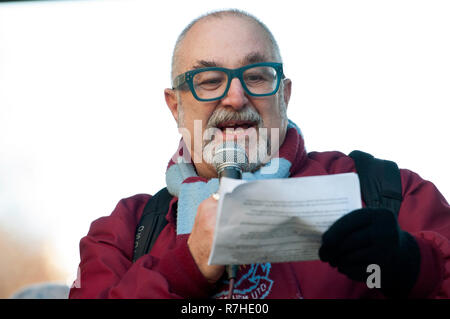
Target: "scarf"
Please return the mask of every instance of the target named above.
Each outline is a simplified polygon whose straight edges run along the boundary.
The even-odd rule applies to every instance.
[[[166,180],[167,188],[170,194],[178,198],[177,229],[177,235],[185,234],[189,234],[192,229],[199,204],[219,189],[219,182],[218,178],[208,179],[198,176],[189,154],[186,150],[186,146],[183,140],[181,140],[177,151],[169,162],[166,172]],[[279,150],[278,156],[273,158],[258,170],[252,173],[248,172],[244,172],[242,176],[243,180],[251,180],[281,178],[287,178],[299,168],[306,156],[302,134],[298,126],[289,120],[285,140]]]

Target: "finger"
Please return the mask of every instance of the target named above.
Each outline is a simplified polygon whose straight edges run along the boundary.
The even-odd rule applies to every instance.
[[[366,281],[368,274],[366,270],[367,270],[367,266],[361,264],[359,265],[355,265],[343,267],[338,267],[338,271],[351,279],[355,281],[363,282]]]
[[[338,257],[335,260],[337,267],[346,268],[360,265],[366,267],[370,264],[378,264],[376,252],[373,247],[368,247],[345,254]]]
[[[358,250],[363,249],[371,245],[371,239],[370,232],[367,228],[363,228],[351,233],[347,236],[340,242],[333,245],[322,245],[319,251],[319,255],[322,261],[334,262],[336,258]]]
[[[207,218],[211,217],[211,215],[215,215],[217,210],[218,204],[218,202],[211,197],[208,197],[199,204],[197,211],[197,215],[202,214],[203,214],[208,217]]]
[[[218,202],[212,195],[201,202],[201,203],[199,204],[204,206],[204,208],[211,207],[216,207],[218,206]]]
[[[337,269],[340,273],[344,274],[353,280],[358,281],[364,281],[367,277],[368,272],[367,271],[368,266],[372,264],[376,264],[375,260],[372,257],[372,248],[366,248],[341,257],[337,262],[337,265],[332,265],[333,267],[337,267]]]
[[[370,215],[365,209],[359,209],[351,212],[345,215],[339,219],[323,234],[322,239],[322,243],[326,246],[330,245],[332,247],[337,245],[341,242],[350,234],[362,228],[366,227],[370,224],[371,220]]]

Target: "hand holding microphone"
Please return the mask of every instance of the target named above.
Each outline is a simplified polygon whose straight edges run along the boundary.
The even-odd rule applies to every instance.
[[[210,196],[200,204],[198,208],[197,213],[193,227],[187,243],[192,256],[200,271],[210,284],[218,281],[225,271],[225,267],[222,265],[208,265],[208,261],[212,247],[215,227],[218,202]]]

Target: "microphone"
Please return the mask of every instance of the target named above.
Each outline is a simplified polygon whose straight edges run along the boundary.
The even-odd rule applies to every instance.
[[[245,152],[245,150],[234,141],[226,141],[216,148],[213,158],[213,163],[215,167],[218,174],[219,179],[225,177],[236,179],[242,179],[242,171],[244,167],[248,165],[248,158]]]
[[[243,148],[238,145],[235,141],[225,141],[223,144],[216,148],[213,158],[213,163],[218,174],[219,180],[223,177],[226,177],[236,179],[242,179],[242,171],[244,167],[248,165],[248,158]],[[229,283],[228,299],[231,299],[234,287],[234,283],[238,269],[238,265],[228,265],[227,268]]]

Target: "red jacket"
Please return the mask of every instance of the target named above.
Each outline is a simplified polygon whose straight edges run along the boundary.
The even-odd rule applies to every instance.
[[[132,263],[132,258],[135,230],[150,195],[141,194],[121,200],[110,216],[100,218],[92,223],[89,233],[80,242],[81,259],[79,277],[70,292],[69,298],[192,298],[223,297],[228,286],[209,284],[198,269],[187,246],[188,234],[176,236],[176,215],[172,209],[178,198],[173,198],[167,216],[168,224],[159,236],[151,252]],[[413,235],[419,244],[421,255],[420,275],[409,297],[428,298],[450,298],[450,206],[432,183],[424,180],[418,174],[402,168],[401,173],[403,202],[398,217],[400,227]],[[369,289],[365,283],[352,281],[325,262],[317,261],[248,265],[240,266],[235,287],[236,298],[378,298],[384,297],[378,289]],[[338,152],[310,152],[301,166],[296,169],[294,177],[355,172],[354,162],[350,157]]]

